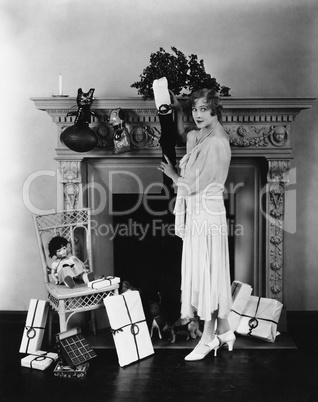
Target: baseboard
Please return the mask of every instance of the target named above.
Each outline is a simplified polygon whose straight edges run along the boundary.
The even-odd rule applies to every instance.
[[[313,328],[316,331],[318,319],[318,311],[289,311],[287,312],[288,322],[288,331],[292,330],[296,330],[298,332],[300,328],[303,331],[307,331]]]
[[[287,312],[288,316],[295,317],[307,317],[307,318],[311,317],[313,318],[318,316],[318,310],[288,310]]]
[[[282,325],[279,329],[283,332],[285,332],[285,316],[287,322],[287,326],[286,330],[289,330],[290,327],[299,326],[307,327],[312,325],[315,326],[318,321],[318,310],[305,311],[304,310],[300,311],[286,311],[284,314]],[[27,315],[27,311],[15,310],[0,310],[0,322],[5,323],[24,323]],[[54,321],[58,322],[58,315],[54,313],[53,317]]]
[[[26,320],[27,315],[27,311],[9,311],[3,310],[1,311],[0,312],[0,322],[3,323],[24,323]]]
[[[0,310],[0,323],[25,323],[28,311],[12,310]],[[57,322],[58,324],[58,315],[54,313],[53,318],[53,322]]]
[[[288,333],[282,333],[276,337],[275,343],[272,343],[251,337],[236,335],[235,349],[253,349],[274,350],[272,349],[286,350],[297,349],[296,345],[291,337]],[[171,343],[167,340],[160,340],[156,332],[152,339],[154,349],[193,349],[196,345],[199,339],[191,340],[186,340],[182,338],[177,339],[175,343]],[[113,337],[110,330],[99,332],[97,335],[87,334],[86,337],[90,345],[95,349],[115,349]]]

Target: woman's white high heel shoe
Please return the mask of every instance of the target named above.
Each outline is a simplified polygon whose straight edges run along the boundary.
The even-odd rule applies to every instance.
[[[220,347],[221,347],[227,344],[229,352],[230,351],[232,351],[236,339],[235,335],[233,331],[230,330],[225,333],[220,335],[219,333],[217,336],[220,341]]]
[[[187,361],[194,361],[201,360],[213,350],[214,350],[214,356],[218,355],[217,354],[217,349],[221,346],[221,342],[218,337],[219,336],[215,336],[213,340],[209,343],[207,343],[199,342],[198,344],[191,353],[187,355],[184,359]],[[200,353],[196,350],[200,348],[198,347],[201,346],[206,347],[206,352]]]

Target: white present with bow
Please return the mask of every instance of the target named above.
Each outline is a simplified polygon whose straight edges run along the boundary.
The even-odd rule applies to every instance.
[[[232,305],[230,313],[228,319],[230,327],[232,331],[236,331],[237,327],[238,327],[241,316],[247,304],[252,293],[252,287],[249,285],[240,281],[233,281],[231,287],[232,301]]]
[[[236,331],[238,334],[255,337],[271,343],[275,342],[276,337],[279,333],[277,331],[277,327],[280,317],[283,305],[282,303],[277,300],[273,299],[254,296],[250,296],[248,303],[241,316],[239,324]]]
[[[30,302],[24,330],[19,352],[22,353],[32,353],[37,351],[41,349],[48,312],[49,307],[47,302],[43,300],[31,299]]]
[[[42,370],[42,371],[49,367],[53,362],[57,361],[58,357],[58,353],[48,352],[47,352],[39,350],[21,359],[21,366],[33,369]]]
[[[118,357],[119,365],[122,367],[153,354],[154,351],[144,313],[139,291],[133,290],[129,290],[121,295],[107,296],[104,301],[109,320]]]
[[[105,278],[105,277],[100,278],[93,281],[88,282],[87,286],[93,289],[101,289],[109,287],[120,283],[120,279],[119,277],[109,276]]]

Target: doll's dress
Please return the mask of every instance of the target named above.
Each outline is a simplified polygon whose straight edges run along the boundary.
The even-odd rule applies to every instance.
[[[57,271],[57,277],[60,284],[64,283],[66,277],[76,278],[86,272],[87,272],[83,263],[83,262],[76,257],[74,256],[70,256],[72,257],[65,258],[63,259],[52,263],[52,268],[55,268]]]

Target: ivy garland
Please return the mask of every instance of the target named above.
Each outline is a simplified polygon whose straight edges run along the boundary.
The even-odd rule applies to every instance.
[[[154,99],[152,85],[154,80],[165,76],[168,81],[170,90],[176,95],[180,95],[187,96],[193,92],[201,88],[209,88],[219,92],[220,96],[230,96],[229,92],[230,88],[225,86],[221,86],[210,74],[206,73],[203,59],[198,60],[198,56],[193,54],[186,56],[175,47],[171,47],[174,54],[168,53],[161,46],[156,53],[151,53],[150,58],[150,64],[145,68],[140,76],[140,80],[130,86],[137,89],[143,100]]]

